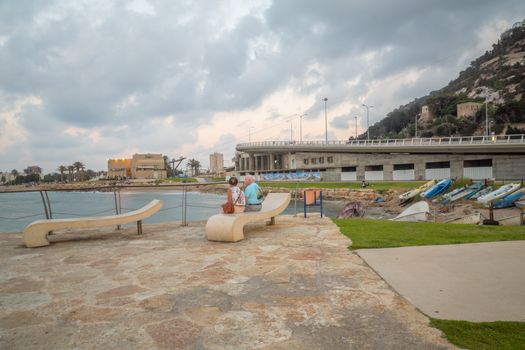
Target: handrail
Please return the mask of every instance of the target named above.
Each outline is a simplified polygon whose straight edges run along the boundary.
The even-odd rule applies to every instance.
[[[261,146],[261,147],[302,146],[313,147],[323,145],[329,146],[332,145],[344,145],[350,147],[362,147],[373,146],[386,147],[394,145],[411,146],[415,147],[425,145],[460,145],[464,144],[477,145],[486,145],[499,143],[516,144],[525,144],[525,134],[517,134],[513,135],[472,136],[454,137],[409,138],[401,139],[383,139],[361,140],[350,140],[346,141],[340,140],[321,141],[317,140],[313,141],[261,141],[246,143],[239,143],[236,148],[254,147]]]

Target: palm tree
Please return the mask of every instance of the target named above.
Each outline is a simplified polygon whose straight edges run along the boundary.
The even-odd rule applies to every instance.
[[[13,178],[12,183],[14,184],[16,179],[18,175],[18,171],[15,169],[14,168],[11,172],[11,173],[13,176]]]
[[[82,162],[78,161],[77,161],[73,163],[73,166],[77,173],[77,181],[79,181],[81,180],[80,171],[84,169],[85,167],[85,166]]]
[[[73,175],[75,167],[72,165],[71,165],[67,166],[67,167],[69,175],[69,181],[72,182],[73,182]]]
[[[189,159],[187,163],[187,167],[189,167],[191,171],[192,176],[199,175],[200,166],[201,166],[200,162],[194,159]]]
[[[56,169],[60,172],[61,180],[61,182],[64,182],[63,178],[64,172],[69,168],[65,167],[67,166],[61,165]]]

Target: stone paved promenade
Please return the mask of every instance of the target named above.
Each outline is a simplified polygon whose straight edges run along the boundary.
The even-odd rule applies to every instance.
[[[281,217],[276,226],[266,226],[262,223],[248,226],[245,231],[247,239],[237,243],[219,243],[206,241],[203,223],[181,228],[177,223],[146,225],[142,236],[135,235],[133,227],[117,233],[110,228],[92,232],[88,239],[84,233],[55,234],[51,239],[60,242],[44,248],[31,249],[23,248],[20,234],[3,234],[0,239],[0,349],[299,349],[448,349],[453,347],[442,338],[440,332],[428,325],[428,319],[398,295],[356,255],[347,249],[351,242],[339,232],[337,228],[329,219]]]

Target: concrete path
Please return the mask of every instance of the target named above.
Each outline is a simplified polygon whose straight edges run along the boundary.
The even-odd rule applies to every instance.
[[[49,238],[56,243],[46,247],[33,249],[25,248],[19,234],[4,234],[0,236],[0,349],[178,349],[213,350],[238,349],[286,350],[343,349],[421,349],[434,350],[453,349],[438,330],[429,326],[429,319],[394,291],[355,254],[346,249],[351,243],[329,219],[316,218],[312,215],[308,218],[278,217],[275,227],[259,223],[246,225],[246,239],[237,243],[207,242],[203,223],[182,227],[177,223],[148,225],[141,236],[137,236],[133,227],[122,232],[93,232],[57,233]]]
[[[358,254],[388,283],[400,294],[429,316],[436,318],[475,321],[525,321],[525,241],[500,242],[468,244],[359,250]]]

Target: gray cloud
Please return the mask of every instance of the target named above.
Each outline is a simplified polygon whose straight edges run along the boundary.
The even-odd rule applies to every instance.
[[[294,0],[253,3],[235,2],[230,3],[149,1],[142,12],[129,2],[51,1],[9,1],[0,2],[0,100],[6,110],[12,109],[14,101],[31,96],[39,97],[43,104],[22,109],[19,121],[28,133],[28,139],[11,146],[8,151],[0,154],[0,165],[23,168],[27,162],[52,164],[62,159],[93,158],[93,167],[104,168],[106,156],[128,150],[152,148],[147,151],[174,152],[183,144],[194,142],[198,127],[209,123],[216,113],[241,111],[259,107],[266,97],[286,87],[298,94],[314,96],[315,102],[302,108],[312,120],[324,118],[323,97],[328,97],[328,113],[342,103],[350,102],[358,106],[363,102],[375,105],[370,116],[371,125],[398,106],[443,86],[492,44],[483,31],[498,33],[502,24],[522,20],[525,4],[519,0],[491,1],[459,1],[423,2],[414,0],[365,2],[337,0],[327,2]],[[331,118],[331,127],[341,130],[353,126],[353,115],[364,116],[363,109],[350,110],[350,121],[341,115]],[[278,121],[284,106],[276,106],[268,111],[268,122]],[[62,132],[69,127],[82,128],[87,133],[73,139]],[[410,82],[398,81],[415,69],[424,73]],[[86,135],[96,131],[101,139],[91,143]],[[160,121],[167,116],[173,116],[173,124],[165,127]],[[232,152],[237,139],[227,137]],[[196,154],[207,151],[194,146]],[[296,109],[295,101],[288,101]]]
[[[351,119],[352,119],[350,116],[346,115],[343,115],[335,117],[330,121],[330,126],[337,129],[341,129],[345,130],[349,128]]]

